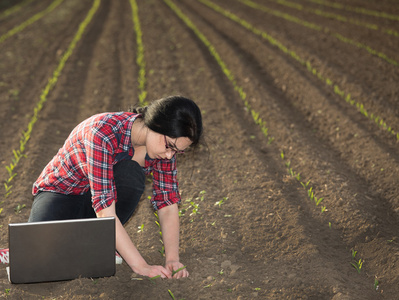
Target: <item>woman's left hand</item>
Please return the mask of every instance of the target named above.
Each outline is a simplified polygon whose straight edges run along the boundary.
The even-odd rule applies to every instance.
[[[189,273],[183,264],[178,261],[167,261],[165,265],[165,268],[171,271],[173,275],[173,278],[177,279],[190,276],[189,275]],[[182,268],[184,268],[178,272],[174,274],[175,271]]]

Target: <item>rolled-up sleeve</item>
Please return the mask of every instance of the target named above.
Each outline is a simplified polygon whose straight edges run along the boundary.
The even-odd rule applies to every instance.
[[[145,170],[147,174],[152,172],[153,178],[153,194],[150,201],[155,210],[158,210],[162,208],[176,203],[180,203],[181,199],[180,194],[178,188],[177,173],[176,164],[176,157],[174,156],[169,160],[154,160],[147,163],[146,161],[146,170]]]
[[[87,158],[87,175],[89,180],[92,197],[92,206],[96,213],[109,206],[116,200],[116,190],[113,178],[113,160],[112,156],[113,150],[111,139],[114,135],[111,130],[107,130],[103,128],[100,130],[93,128],[87,135],[85,141],[85,146]]]

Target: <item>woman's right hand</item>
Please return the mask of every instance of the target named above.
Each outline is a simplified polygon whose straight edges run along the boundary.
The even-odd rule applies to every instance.
[[[158,265],[148,265],[148,264],[143,266],[137,267],[133,267],[132,270],[137,274],[150,277],[151,278],[158,276],[162,278],[172,278],[172,272],[168,270],[162,266]]]

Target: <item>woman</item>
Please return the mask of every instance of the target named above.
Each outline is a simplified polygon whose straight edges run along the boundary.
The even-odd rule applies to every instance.
[[[103,217],[116,217],[116,250],[136,274],[152,277],[159,275],[163,278],[172,278],[172,272],[183,267],[179,259],[179,226],[178,205],[180,198],[176,176],[176,153],[182,153],[190,146],[196,146],[199,142],[202,132],[202,120],[199,108],[192,100],[179,96],[172,96],[152,102],[148,107],[136,109],[132,112],[104,113],[92,116],[78,125],[72,132],[56,155],[46,166],[33,186],[34,201],[28,222],[82,218]],[[165,250],[165,266],[148,265],[132,242],[123,226],[132,215],[144,190],[145,174],[153,174],[153,192],[151,203],[158,213]],[[190,273],[184,268],[173,276],[173,278],[187,277]]]

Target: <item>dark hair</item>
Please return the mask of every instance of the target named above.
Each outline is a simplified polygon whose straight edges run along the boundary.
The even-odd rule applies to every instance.
[[[201,111],[194,101],[181,96],[168,96],[168,97],[153,101],[149,105],[144,107],[134,108],[131,111],[142,114],[144,123],[147,127],[155,132],[174,138],[185,137],[189,138],[194,146],[199,143],[203,131]]]

